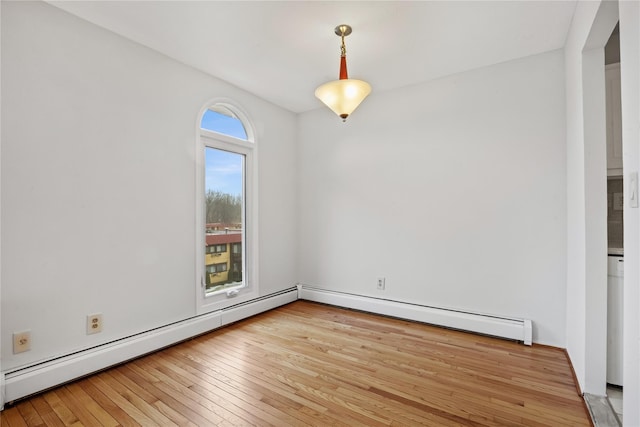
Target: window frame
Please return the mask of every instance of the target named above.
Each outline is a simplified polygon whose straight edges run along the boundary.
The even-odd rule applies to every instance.
[[[211,101],[201,110],[197,120],[196,165],[196,252],[195,275],[197,291],[196,309],[198,314],[210,312],[259,297],[258,268],[258,227],[257,206],[258,194],[257,149],[251,124],[242,110],[227,101]],[[243,191],[243,238],[242,243],[243,279],[245,285],[207,294],[205,282],[206,267],[205,262],[206,249],[205,182],[205,152],[207,147],[230,152],[244,156]],[[247,136],[246,140],[210,130],[201,128],[202,118],[206,111],[215,106],[220,106],[230,111],[244,126]]]

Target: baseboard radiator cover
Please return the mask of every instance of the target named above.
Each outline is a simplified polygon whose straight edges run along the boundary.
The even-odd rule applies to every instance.
[[[520,341],[527,345],[532,345],[532,322],[528,319],[510,318],[414,304],[327,290],[302,284],[298,284],[299,299],[312,301],[379,314],[466,331],[508,339]]]
[[[221,310],[205,314],[112,342],[32,365],[1,373],[0,384],[4,381],[3,399],[0,403],[0,409],[7,403],[40,392],[53,387],[147,354],[237,321],[292,302],[298,299],[298,291],[295,287],[280,292],[259,298]]]

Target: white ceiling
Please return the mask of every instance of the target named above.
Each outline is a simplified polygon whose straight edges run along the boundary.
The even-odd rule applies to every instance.
[[[353,26],[353,34],[346,38],[349,77],[366,80],[372,85],[374,93],[414,84],[447,75],[563,47],[577,0],[563,1],[302,1],[49,1],[55,6],[235,85],[294,112],[302,112],[322,106],[313,93],[317,86],[338,76],[340,38],[333,33],[336,25],[345,23]]]

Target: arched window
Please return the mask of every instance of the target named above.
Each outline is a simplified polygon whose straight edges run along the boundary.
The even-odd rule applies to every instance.
[[[199,311],[206,312],[258,296],[257,281],[257,221],[254,202],[257,198],[256,166],[255,145],[250,124],[238,108],[228,103],[211,103],[200,116],[197,150],[198,160],[198,206],[197,235],[198,249],[197,276],[199,283]]]
[[[247,140],[247,133],[244,125],[234,112],[224,105],[213,105],[206,110],[202,116],[200,128],[203,129],[216,132],[241,139]]]

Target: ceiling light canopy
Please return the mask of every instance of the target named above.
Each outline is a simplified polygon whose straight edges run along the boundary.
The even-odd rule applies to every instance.
[[[336,27],[335,32],[341,39],[341,47],[340,70],[339,79],[325,83],[317,88],[314,95],[319,99],[340,117],[345,122],[347,118],[369,94],[371,91],[371,86],[365,81],[348,78],[346,59],[346,50],[344,38],[352,33],[352,28],[348,25],[343,24]]]

